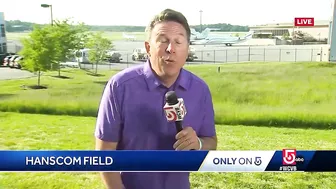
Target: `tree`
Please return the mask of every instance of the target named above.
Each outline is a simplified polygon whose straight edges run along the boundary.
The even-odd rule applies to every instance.
[[[34,26],[34,30],[30,33],[29,38],[22,39],[23,49],[18,53],[25,58],[24,59],[22,67],[32,72],[37,72],[38,76],[38,82],[37,86],[40,87],[40,81],[41,71],[46,71],[50,70],[52,66],[51,66],[54,61],[53,49],[55,49],[55,44],[52,37],[52,30],[51,26],[44,27],[42,28],[38,26]]]
[[[290,40],[290,38],[289,33],[285,33],[282,35],[282,39],[285,40]]]
[[[53,35],[52,35],[56,47],[54,52],[55,54],[55,61],[56,61],[59,73],[59,77],[61,76],[60,71],[60,63],[72,58],[75,57],[74,51],[84,48],[85,41],[87,40],[88,36],[88,27],[82,23],[80,23],[76,25],[68,19],[66,19],[62,21],[55,20],[57,21],[54,21],[53,31]]]
[[[114,48],[113,47],[112,41],[102,36],[103,33],[102,32],[98,32],[93,34],[92,34],[87,42],[86,47],[90,49],[88,58],[90,63],[96,63],[96,67],[95,74],[97,74],[98,64],[104,60],[106,60],[108,56],[108,51]]]

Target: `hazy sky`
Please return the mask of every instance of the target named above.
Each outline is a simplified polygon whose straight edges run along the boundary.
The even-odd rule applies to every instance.
[[[190,25],[200,24],[200,15],[199,11],[203,9],[202,20],[203,24],[220,23],[226,23],[244,25],[251,25],[278,22],[292,22],[295,17],[313,17],[317,20],[327,20],[331,18],[332,14],[332,4],[333,0],[191,0],[171,0],[167,1],[153,0],[51,0],[2,0],[0,4],[0,12],[5,12],[5,20],[19,20],[40,23],[50,23],[50,10],[46,8],[41,8],[39,4],[43,3],[52,4],[54,19],[72,18],[76,21],[81,21],[87,24],[92,25],[147,25],[148,21],[157,13],[166,8],[171,8],[182,12],[187,18]]]

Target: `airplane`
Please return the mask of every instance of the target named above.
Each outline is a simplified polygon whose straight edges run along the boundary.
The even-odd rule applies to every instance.
[[[208,36],[204,39],[192,42],[193,45],[211,45],[224,44],[227,46],[232,46],[232,44],[240,43],[248,40],[251,39],[254,33],[253,31],[249,31],[244,37],[223,36]]]
[[[127,34],[123,32],[123,38],[127,40],[135,41],[136,39],[136,37],[132,35],[127,35]]]
[[[190,28],[191,34],[190,38],[190,42],[192,43],[199,40],[206,39],[210,33],[210,32],[215,30],[219,30],[220,29],[212,28],[207,28],[202,31],[202,33],[197,32],[194,28]]]

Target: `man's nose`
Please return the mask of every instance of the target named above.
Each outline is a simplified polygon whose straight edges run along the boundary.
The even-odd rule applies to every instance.
[[[175,48],[173,44],[171,43],[170,42],[166,50],[166,51],[170,53],[175,53]]]

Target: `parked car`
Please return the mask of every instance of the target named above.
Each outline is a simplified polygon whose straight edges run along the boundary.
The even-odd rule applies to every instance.
[[[80,64],[85,64],[90,63],[89,59],[89,55],[90,49],[84,48],[86,49],[80,49],[82,50],[75,51],[75,54],[77,62],[82,63]],[[119,63],[122,60],[121,55],[119,52],[115,51],[107,51],[107,58],[104,60],[106,61]]]
[[[147,54],[146,49],[144,48],[137,48],[133,50],[132,59],[134,61],[146,61],[148,57]]]
[[[107,54],[107,60],[111,63],[120,63],[120,62],[122,59],[121,55],[122,56],[119,52],[115,51],[109,51]]]
[[[190,47],[189,50],[188,56],[186,60],[187,61],[195,61],[193,60],[197,59],[199,58],[197,56],[194,48]]]
[[[11,67],[14,68],[21,69],[22,67],[22,62],[24,58],[21,56],[17,56],[19,57],[15,58],[13,62]]]
[[[15,62],[14,62],[17,57],[18,59],[19,55],[13,55],[9,60],[9,65],[7,65],[11,68],[15,68],[14,67]]]
[[[8,67],[9,67],[10,60],[12,57],[12,55],[8,55],[10,56],[6,56],[3,61],[3,66]]]

